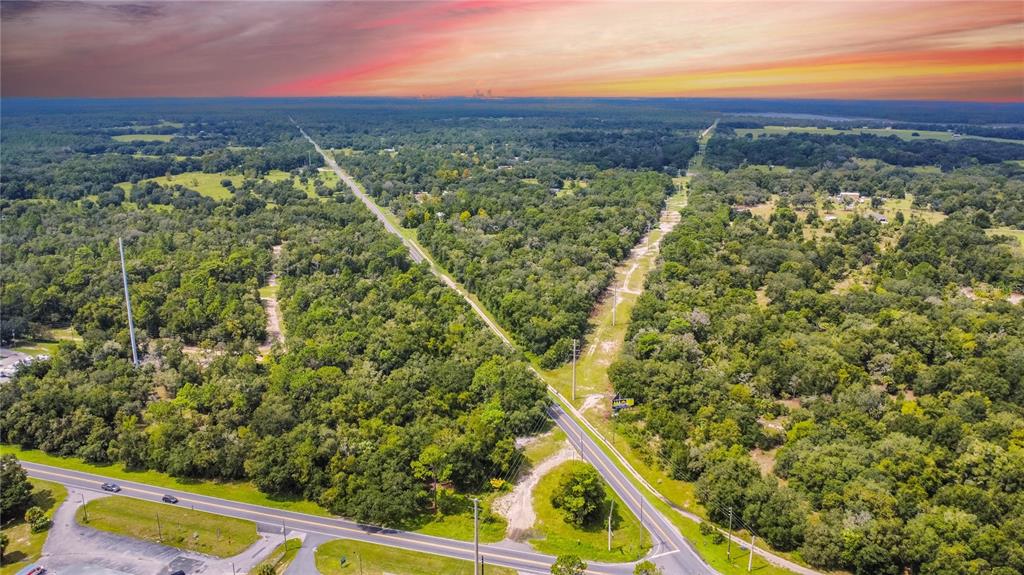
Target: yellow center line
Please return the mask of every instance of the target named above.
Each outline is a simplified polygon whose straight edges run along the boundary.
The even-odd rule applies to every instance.
[[[238,512],[259,515],[272,518],[276,520],[283,520],[287,523],[302,523],[323,528],[340,530],[357,534],[371,538],[377,538],[388,541],[402,541],[401,535],[392,535],[381,533],[369,533],[361,529],[340,525],[319,522],[311,520],[284,516],[230,505],[226,505],[182,496],[181,500]],[[550,567],[548,563],[515,556],[511,556],[488,550],[488,556],[506,560],[540,566],[546,569]],[[470,550],[434,542],[416,539],[408,541],[414,544],[432,547],[460,553],[472,553]],[[46,470],[30,470],[31,473],[47,475],[78,481],[86,481],[87,479],[77,476]],[[163,493],[134,487],[124,487],[123,491],[130,491],[162,497]],[[588,568],[588,572],[603,575],[609,572]],[[398,547],[397,545],[384,543],[389,546]],[[417,549],[408,549],[413,552]]]
[[[610,482],[614,482],[617,487],[623,492],[624,496],[628,496],[630,501],[635,505],[639,506],[643,503],[638,503],[637,500],[629,490],[625,489],[623,485],[615,475],[608,470],[606,465],[603,463],[601,464],[605,469],[606,473]],[[658,521],[653,521],[654,528],[667,544],[671,544],[671,539],[665,532]],[[586,449],[586,444],[581,442],[581,453]],[[595,462],[600,461],[600,457],[594,457]],[[638,494],[643,498],[638,489]],[[644,528],[643,522],[640,529]],[[585,452],[580,454],[585,456]]]

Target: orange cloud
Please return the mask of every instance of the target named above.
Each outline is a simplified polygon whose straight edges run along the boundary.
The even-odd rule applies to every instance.
[[[357,2],[155,3],[140,11],[119,4],[42,2],[28,5],[3,1],[3,95],[292,95],[301,96],[346,95],[431,96],[464,95],[489,88],[498,96],[726,96],[962,99],[1024,101],[1024,12],[1019,1],[785,1],[737,2],[434,0],[418,2]]]

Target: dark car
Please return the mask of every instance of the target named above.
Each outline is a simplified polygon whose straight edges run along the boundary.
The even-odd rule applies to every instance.
[[[102,483],[101,487],[104,491],[113,492],[115,493],[121,491],[121,488],[117,484],[108,482],[109,483]]]
[[[178,499],[172,495],[166,494],[162,496],[162,501],[166,503],[174,504],[178,503]]]
[[[177,570],[173,572],[168,575],[186,575],[185,571],[183,570]]]

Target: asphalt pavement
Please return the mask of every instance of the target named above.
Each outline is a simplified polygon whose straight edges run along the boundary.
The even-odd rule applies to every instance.
[[[113,497],[131,497],[160,503],[163,494],[171,494],[179,499],[178,505],[221,515],[254,521],[259,525],[260,531],[281,532],[300,531],[312,536],[358,540],[397,548],[434,554],[473,561],[473,542],[457,541],[410,532],[367,525],[335,517],[318,516],[161,488],[137,482],[113,479],[99,475],[29,462],[21,462],[30,476],[57,482],[76,490],[103,493],[99,486],[105,482],[115,482],[123,489]],[[548,575],[555,558],[539,553],[514,548],[498,543],[480,545],[480,552],[488,564],[512,568],[528,575]],[[627,575],[632,573],[633,565],[628,563],[618,564],[591,563],[587,573],[594,575]],[[673,574],[690,572],[686,571],[666,571]]]

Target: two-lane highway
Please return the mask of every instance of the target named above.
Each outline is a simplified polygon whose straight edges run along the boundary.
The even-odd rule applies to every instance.
[[[152,486],[137,482],[114,479],[94,474],[28,462],[21,463],[31,477],[57,482],[75,489],[102,492],[100,485],[105,482],[115,482],[123,489],[116,496],[125,496],[159,503],[166,493],[178,498],[178,506],[251,521],[260,525],[264,531],[298,531],[332,537],[363,541],[407,550],[428,553],[472,561],[474,554],[473,543],[440,538],[416,533],[365,525],[335,517],[320,516],[278,509]],[[480,544],[480,552],[486,564],[503,566],[533,575],[549,574],[554,558],[546,555],[499,544]],[[627,575],[632,573],[633,564],[609,564],[591,563],[587,572],[594,575]]]

